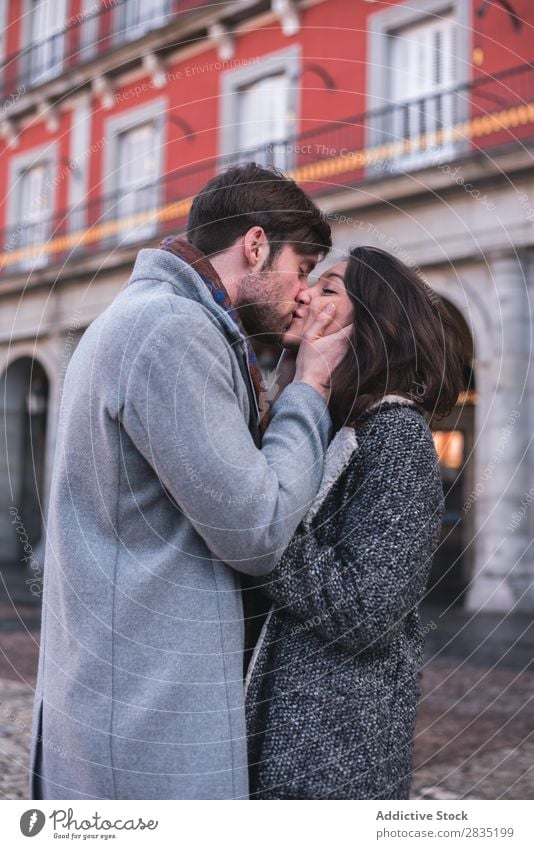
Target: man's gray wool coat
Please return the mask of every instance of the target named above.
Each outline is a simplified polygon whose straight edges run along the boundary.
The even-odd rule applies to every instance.
[[[336,434],[327,451],[323,481],[315,501],[276,568],[264,580],[264,590],[274,602],[248,670],[247,709],[252,799],[403,799],[409,796],[413,741],[424,635],[418,608],[423,595],[440,532],[444,498],[432,435],[422,413],[401,396],[385,396],[357,432],[345,426]]]
[[[141,250],[128,285],[85,333],[69,364],[65,380],[49,506],[41,647],[32,739],[33,799],[246,799],[248,790],[243,678],[243,616],[239,574],[266,575],[275,566],[319,487],[331,423],[325,402],[310,386],[298,382],[289,386],[276,402],[261,451],[256,447],[248,429],[251,399],[244,341],[230,316],[215,303],[205,284],[190,266],[165,250]]]

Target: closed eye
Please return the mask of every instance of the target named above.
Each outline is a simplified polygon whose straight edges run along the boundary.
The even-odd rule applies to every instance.
[[[327,288],[323,288],[322,291],[323,294],[335,294],[333,295],[339,294],[334,290],[332,290]]]

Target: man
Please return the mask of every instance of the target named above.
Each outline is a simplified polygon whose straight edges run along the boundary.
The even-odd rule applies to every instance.
[[[34,797],[47,799],[126,798],[223,799],[248,796],[243,691],[243,614],[239,575],[261,576],[273,569],[319,487],[331,424],[325,400],[329,373],[341,357],[346,342],[337,335],[320,338],[333,313],[322,313],[298,356],[295,379],[273,406],[265,435],[266,412],[262,404],[259,375],[246,333],[277,339],[288,328],[299,299],[306,299],[307,274],[330,246],[330,230],[323,216],[295,183],[276,173],[252,164],[232,168],[212,180],[193,201],[186,240],[167,238],[160,248],[140,251],[128,286],[87,330],[72,358],[65,380],[49,509],[41,650],[34,716],[32,762]]]

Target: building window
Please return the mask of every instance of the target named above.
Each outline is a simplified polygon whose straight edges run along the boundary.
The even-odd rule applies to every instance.
[[[51,255],[47,250],[53,227],[54,191],[53,175],[57,164],[57,146],[53,144],[13,157],[10,164],[7,220],[8,226],[5,243],[5,252],[12,255],[12,261],[7,266],[16,270],[30,271],[45,266],[50,260]]]
[[[405,168],[427,163],[429,151],[439,151],[440,156],[450,158],[454,148],[453,140],[444,138],[443,131],[453,128],[457,120],[457,108],[458,95],[455,89],[458,79],[456,64],[456,24],[450,15],[438,21],[432,19],[400,30],[390,35],[390,58],[389,67],[392,104],[389,133],[393,142],[404,141],[409,152],[401,157]]]
[[[222,76],[221,119],[221,153],[226,161],[238,162],[251,159],[263,165],[273,165],[282,169],[291,168],[294,159],[290,152],[295,148],[290,142],[297,130],[297,119],[296,112],[300,61],[298,48],[291,48],[263,58],[260,62],[228,71]]]
[[[163,123],[167,108],[166,99],[159,99],[150,104],[112,118],[108,123],[106,131],[105,171],[112,194],[108,196],[106,219],[118,221],[117,240],[121,243],[139,242],[152,238],[157,229],[156,213],[161,199],[160,185],[163,137]]]
[[[421,0],[416,9],[413,4],[395,6],[370,18],[370,42],[369,145],[382,147],[379,164],[387,164],[388,170],[405,171],[452,159],[459,151],[459,142],[452,130],[466,118],[467,96],[457,89],[466,78],[468,40],[464,18],[467,13],[465,0],[444,3],[439,0]]]
[[[122,241],[140,241],[154,235],[156,222],[154,214],[157,209],[158,202],[156,158],[157,132],[153,123],[147,123],[141,126],[125,131],[118,136],[118,182],[117,219],[131,224],[123,232]]]
[[[6,43],[8,20],[8,4],[7,0],[0,0],[0,80],[5,74],[7,78],[7,69],[5,68],[6,48]]]
[[[287,158],[284,144],[291,130],[289,102],[289,80],[286,72],[261,78],[240,88],[238,92],[237,151],[239,159],[252,158],[260,164],[276,166],[282,168],[286,167]]]
[[[171,9],[171,0],[126,0],[116,8],[116,38],[119,43],[130,41],[140,38],[148,32],[158,28],[164,26]]]
[[[29,82],[34,85],[39,84],[61,73],[63,67],[65,39],[66,0],[32,0],[30,15],[28,61],[29,59]]]
[[[94,57],[98,50],[99,36],[102,25],[105,28],[107,24],[109,12],[99,10],[95,0],[83,0],[82,9],[82,20],[79,26],[79,40],[80,44],[79,53],[79,61],[82,62],[88,61]]]
[[[33,166],[22,172],[20,182],[20,198],[19,233],[18,247],[26,249],[45,248],[50,229],[50,201],[47,183],[48,169],[45,163],[33,165]],[[47,255],[43,250],[35,253],[31,250],[27,259],[23,260],[20,266],[28,269],[41,267],[47,264]]]

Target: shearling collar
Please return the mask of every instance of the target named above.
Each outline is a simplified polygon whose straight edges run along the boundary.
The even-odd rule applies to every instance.
[[[394,394],[389,394],[384,396],[377,401],[370,405],[369,410],[373,409],[384,404],[392,403],[397,404],[409,406],[415,406],[415,401],[412,399],[402,395]]]
[[[324,458],[323,477],[318,491],[303,521],[304,527],[309,530],[311,522],[316,515],[329,492],[335,483],[349,463],[358,446],[355,429],[351,427],[342,427],[335,435],[328,447]]]

